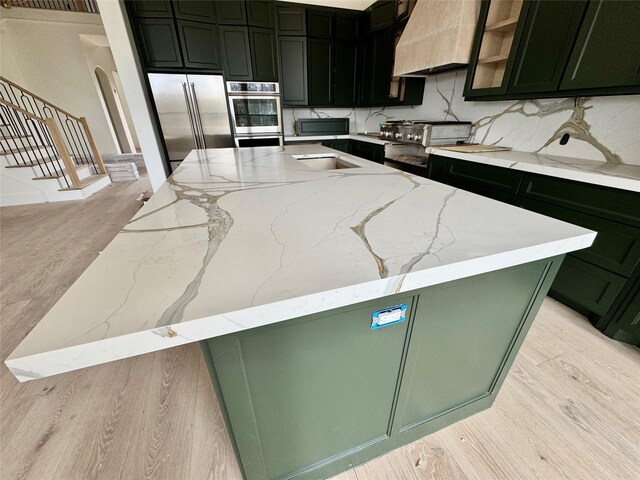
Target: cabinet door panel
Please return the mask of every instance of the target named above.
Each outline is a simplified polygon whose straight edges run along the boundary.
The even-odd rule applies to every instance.
[[[282,36],[287,35],[302,36],[306,35],[306,9],[302,7],[288,7],[278,6],[276,9],[276,26],[278,35]]]
[[[275,28],[275,2],[267,0],[249,0],[247,3],[247,21],[250,26],[266,28]]]
[[[144,17],[161,18],[159,17],[169,18],[173,16],[170,0],[135,0],[127,3],[131,4],[131,9],[136,17]]]
[[[308,48],[308,56],[309,74],[308,78],[309,100],[309,105],[314,106],[324,106],[331,105],[333,101],[333,43],[329,40],[323,39],[309,38],[307,42]]]
[[[277,61],[277,51],[276,36],[274,30],[269,29],[249,28],[253,73],[253,80],[257,81],[274,82],[278,80]]]
[[[640,43],[637,36],[640,31],[640,6],[637,1],[615,1],[593,0],[589,5],[560,86],[560,90],[587,88],[640,86]]]
[[[227,80],[252,80],[252,73],[250,49],[248,30],[247,27],[220,26],[220,35],[224,56],[224,67],[225,75]]]
[[[371,8],[369,14],[370,24],[369,28],[370,32],[374,32],[380,30],[391,27],[393,24],[395,13],[395,8],[394,1],[386,1],[382,2],[376,2]]]
[[[339,40],[353,40],[358,39],[360,23],[360,16],[340,12],[336,14],[335,27],[335,37]]]
[[[334,92],[334,102],[335,106],[355,106],[357,102],[357,59],[358,47],[356,42],[336,41]]]
[[[448,164],[447,177],[453,186],[461,186],[465,184],[478,184],[490,188],[507,192],[514,194],[518,191],[519,186],[522,180],[522,174],[508,169],[461,160],[454,159],[450,159]]]
[[[181,67],[183,66],[177,32],[176,32],[173,19],[147,18],[138,18],[135,25],[138,31],[142,51],[143,59],[147,67]]]
[[[307,78],[307,39],[304,37],[292,37],[279,37],[279,51],[281,70],[281,100],[283,106],[290,106],[307,105],[308,101]]]
[[[222,61],[219,46],[220,42],[217,25],[181,20],[177,20],[178,29],[184,61],[186,67],[214,69],[222,69]]]
[[[247,15],[245,1],[241,0],[229,1],[225,0],[216,2],[216,7],[218,22],[219,24],[238,25],[247,25]]]
[[[364,45],[363,66],[362,102],[364,106],[384,105],[390,103],[389,95],[392,75],[394,48],[394,35],[392,29],[387,29],[370,36]]]
[[[533,1],[528,10],[524,28],[508,89],[508,93],[520,93],[553,92],[557,89],[567,61],[587,3],[586,1],[564,0],[551,2],[542,0]]]
[[[361,446],[387,440],[409,321],[377,329],[370,329],[372,312],[390,306],[384,299],[334,313],[317,315],[252,330],[246,333],[209,340],[219,382],[247,478],[291,478],[295,472]],[[393,305],[407,304],[407,318],[412,308],[412,296],[393,300]]]
[[[536,298],[540,286],[539,281],[545,275],[546,265],[538,262],[519,266],[430,288],[420,296],[415,308],[415,315],[393,429],[401,432],[410,430],[457,408],[492,394],[503,373],[504,365],[513,345],[527,319],[532,303]]]
[[[332,39],[334,27],[335,14],[330,12],[313,10],[307,10],[307,35],[310,37],[323,38]]]
[[[591,247],[571,253],[576,257],[624,276],[629,277],[640,262],[640,229],[607,220],[556,206],[530,200],[524,199],[519,200],[519,205],[530,210],[599,232]]]
[[[624,286],[626,279],[613,273],[583,261],[569,254],[565,259],[550,290],[549,295],[584,313],[592,312],[597,315],[604,315]]]
[[[186,0],[174,0],[173,3],[175,15],[177,19],[189,20],[212,23],[216,23],[215,4],[216,3],[208,1]]]

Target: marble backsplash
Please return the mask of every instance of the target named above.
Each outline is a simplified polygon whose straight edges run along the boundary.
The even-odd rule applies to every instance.
[[[640,95],[568,98],[488,102],[472,102],[464,101],[462,94],[466,73],[463,69],[427,77],[423,105],[411,107],[359,108],[344,109],[334,108],[283,108],[285,135],[295,135],[294,125],[297,118],[320,117],[349,117],[351,133],[378,131],[378,123],[390,119],[460,120],[473,122],[472,140],[480,143],[507,146],[517,150],[583,158],[618,163],[640,165]],[[571,136],[565,145],[560,145],[560,140],[566,132]]]

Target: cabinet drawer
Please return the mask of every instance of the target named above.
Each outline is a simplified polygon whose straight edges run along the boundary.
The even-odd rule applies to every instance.
[[[464,189],[466,185],[477,185],[495,190],[511,193],[515,195],[520,185],[522,178],[522,174],[508,169],[472,162],[454,159],[449,159],[447,170],[447,182],[455,186],[459,186]]]
[[[590,248],[577,251],[572,255],[629,278],[636,265],[640,262],[640,229],[570,210],[531,200],[524,199],[519,201],[518,205],[527,209],[574,224],[597,231],[598,235]]]
[[[550,295],[562,302],[567,302],[569,306],[581,308],[599,315],[605,314],[626,282],[625,278],[583,261],[569,254],[565,259],[550,290]]]
[[[524,197],[545,202],[627,224],[640,227],[640,194],[632,192],[551,177],[529,174],[525,174],[519,194]]]

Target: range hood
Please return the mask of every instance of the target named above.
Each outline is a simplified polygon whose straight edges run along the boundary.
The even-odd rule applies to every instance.
[[[394,69],[393,76],[422,76],[439,71],[459,67],[468,64],[476,25],[480,8],[480,0],[417,0],[416,4],[396,47]]]

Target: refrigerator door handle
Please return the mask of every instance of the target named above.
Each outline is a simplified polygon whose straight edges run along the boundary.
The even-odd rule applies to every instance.
[[[200,140],[201,148],[206,148],[204,133],[201,121],[201,115],[194,84],[193,82],[190,82],[190,86],[193,100],[194,104],[194,108],[195,112],[194,113],[196,128],[196,132],[197,130]]]
[[[199,138],[196,134],[191,102],[187,88],[186,82],[183,82],[182,84],[186,105],[187,103],[187,111],[190,125],[193,139],[196,146],[196,148],[201,148],[200,145]]]

